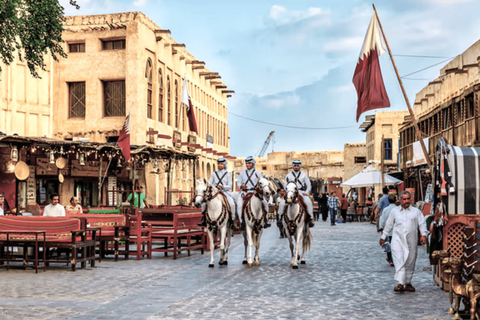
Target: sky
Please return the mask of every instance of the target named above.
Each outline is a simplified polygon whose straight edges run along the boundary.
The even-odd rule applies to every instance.
[[[76,10],[65,0],[60,0],[66,15],[82,15],[137,11],[143,12],[162,29],[169,29],[174,40],[186,44],[186,49],[198,59],[205,62],[208,69],[221,75],[221,80],[236,92],[228,100],[228,122],[230,133],[230,154],[238,157],[257,156],[271,131],[275,131],[274,137],[266,152],[292,151],[343,150],[345,143],[365,142],[365,134],[358,128],[367,116],[376,111],[365,112],[356,123],[357,97],[352,78],[368,25],[373,14],[372,2],[376,9],[412,107],[417,93],[438,76],[442,67],[480,39],[480,0],[336,0],[244,0],[240,1],[224,0],[76,0],[81,9]],[[391,61],[387,53],[379,58],[386,88],[391,104],[391,108],[379,110],[408,110]]]

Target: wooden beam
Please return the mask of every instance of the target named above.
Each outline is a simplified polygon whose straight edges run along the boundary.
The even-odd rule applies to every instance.
[[[186,45],[184,44],[172,44],[171,46],[174,48],[180,48],[181,47],[182,48],[186,48]]]
[[[194,60],[188,60],[187,59],[186,64],[201,64],[205,65],[205,62],[204,61]]]
[[[216,89],[225,89],[228,87],[225,85],[216,85],[216,87],[215,85]]]
[[[222,94],[229,93],[227,94],[234,93],[236,92],[233,90],[222,90]]]
[[[218,73],[216,72],[200,72],[200,74],[198,75],[203,76],[214,75],[218,75]]]
[[[209,76],[206,76],[205,79],[208,80],[215,79],[219,79],[222,77],[219,75],[213,75]]]
[[[197,65],[199,66],[196,65],[194,66],[192,66],[192,70],[199,69],[203,69],[206,68],[202,65]]]
[[[156,38],[156,40],[157,42],[162,40],[163,39],[165,34],[171,34],[170,30],[164,29],[158,29],[154,31]]]

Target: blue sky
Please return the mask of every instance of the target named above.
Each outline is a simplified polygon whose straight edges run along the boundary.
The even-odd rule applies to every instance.
[[[222,79],[235,94],[228,101],[231,155],[242,157],[258,154],[270,131],[275,130],[274,142],[266,152],[280,151],[341,150],[346,142],[365,142],[365,134],[357,128],[364,120],[365,114],[356,122],[356,92],[351,80],[368,24],[373,13],[372,2],[376,8],[412,106],[416,93],[439,75],[439,70],[448,60],[463,52],[480,38],[480,0],[386,0],[380,1],[348,0],[336,1],[292,0],[288,1],[252,0],[233,1],[219,0],[76,0],[81,7],[79,11],[66,4],[68,0],[61,0],[67,15],[98,14],[131,11],[141,11],[162,28],[171,30],[171,35],[177,42],[186,44],[187,50],[200,60],[205,61],[208,69],[221,75]],[[383,54],[380,59],[384,79],[393,110],[407,110],[405,103],[388,54]],[[282,126],[289,126],[314,129],[287,128]],[[271,123],[259,123],[245,118]]]

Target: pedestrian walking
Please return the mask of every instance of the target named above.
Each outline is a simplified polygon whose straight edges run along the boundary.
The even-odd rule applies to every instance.
[[[340,207],[342,219],[344,223],[346,222],[347,212],[349,206],[349,202],[347,198],[345,197],[345,193],[342,193],[342,197],[340,201]]]
[[[378,219],[379,221],[379,231],[382,232],[385,227],[386,221],[387,221],[391,211],[396,207],[396,196],[395,194],[391,194],[387,197],[389,205],[385,208],[382,211]],[[387,261],[392,267],[394,266],[394,262],[393,262],[391,250],[386,251],[387,257]],[[392,237],[391,232],[388,236],[388,240],[390,244],[392,240]]]
[[[411,206],[410,205],[411,194],[405,191],[400,194],[401,206],[395,208],[391,211],[379,242],[382,247],[385,242],[387,237],[392,232],[392,242],[391,244],[392,256],[395,267],[395,275],[394,279],[399,283],[395,286],[394,291],[399,292],[415,292],[415,288],[411,284],[418,252],[418,230],[421,234],[420,242],[423,246],[427,241],[426,237],[428,233],[426,226],[425,219],[421,211]]]
[[[335,221],[337,213],[338,207],[340,206],[340,202],[337,196],[335,191],[331,191],[331,195],[328,199],[328,205],[330,214],[331,226],[332,226],[336,225]]]

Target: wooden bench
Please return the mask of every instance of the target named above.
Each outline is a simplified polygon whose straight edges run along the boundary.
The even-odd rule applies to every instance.
[[[86,218],[86,228],[99,228],[99,231],[96,235],[96,239],[99,244],[99,257],[100,261],[107,254],[113,254],[116,262],[118,259],[118,255],[124,255],[125,259],[128,259],[128,245],[125,246],[126,250],[124,251],[119,251],[120,241],[127,243],[128,242],[127,229],[127,220],[125,215],[115,214],[94,214],[92,213],[82,214],[66,211],[67,217],[78,218]]]
[[[62,217],[9,216],[0,216],[0,260],[3,264],[7,259],[4,254],[6,246],[22,246],[25,242],[34,240],[31,232],[44,231],[46,236],[41,235],[36,239],[37,244],[45,245],[46,251],[45,260],[41,261],[47,266],[51,263],[71,263],[72,272],[76,270],[76,264],[80,262],[82,270],[88,261],[93,268],[95,265],[95,260],[94,249],[92,255],[91,244],[87,238],[96,239],[96,230],[90,231],[81,228],[81,220],[76,218]],[[50,249],[65,250],[67,253],[66,257],[51,254]],[[18,233],[23,230],[26,233]]]
[[[200,249],[203,255],[206,245],[206,237],[204,228],[197,225],[202,219],[201,209],[180,206],[178,207],[166,207],[154,209],[141,209],[142,220],[152,225],[152,241],[154,245],[152,249],[153,252],[163,252],[167,257],[168,253],[173,253],[173,259],[177,259],[177,254],[183,251],[187,251],[189,257],[192,250]],[[160,243],[162,246],[155,246],[155,243]]]

